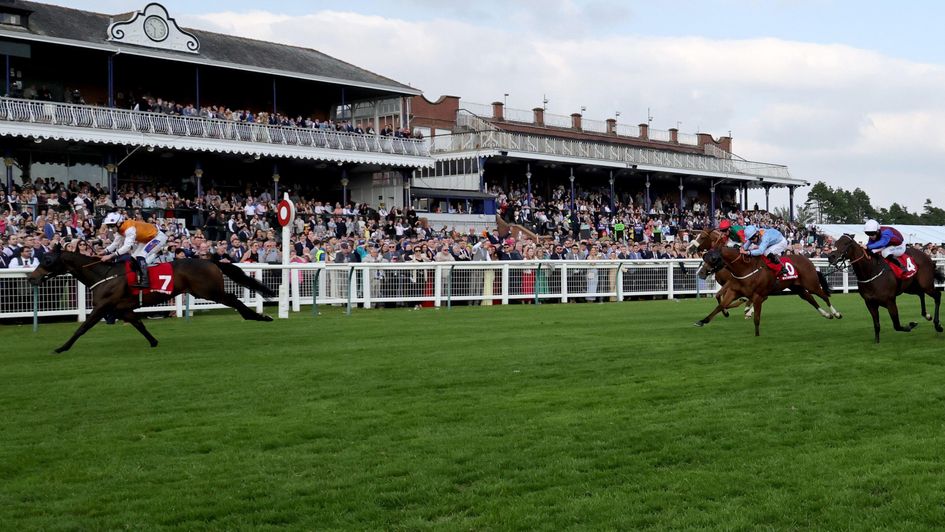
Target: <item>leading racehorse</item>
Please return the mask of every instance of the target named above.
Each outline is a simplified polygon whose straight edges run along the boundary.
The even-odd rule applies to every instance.
[[[755,336],[760,336],[760,320],[761,306],[770,294],[788,289],[809,303],[824,317],[829,319],[843,317],[830,303],[830,288],[824,275],[816,269],[811,261],[805,257],[798,255],[790,257],[796,275],[796,279],[781,279],[768,267],[762,258],[741,254],[737,248],[721,247],[708,251],[703,259],[709,266],[711,272],[717,272],[725,268],[731,272],[732,278],[725,286],[718,306],[707,316],[694,324],[701,327],[710,322],[712,318],[739,297],[746,297],[752,302],[754,309]],[[826,302],[830,309],[829,313],[821,308],[811,294],[815,294]]]
[[[922,303],[922,313],[929,319],[925,312],[924,294],[929,295],[935,303],[934,318],[934,327],[937,332],[944,332],[939,317],[941,297],[940,290],[935,287],[935,281],[945,282],[945,275],[938,271],[930,257],[922,251],[910,248],[906,252],[906,256],[911,259],[916,269],[915,274],[906,280],[898,279],[887,264],[885,260],[876,254],[868,254],[851,236],[845,234],[838,239],[832,252],[828,254],[829,263],[840,270],[851,266],[857,278],[858,290],[872,317],[876,344],[880,342],[879,306],[887,309],[896,331],[908,332],[918,325],[913,321],[906,326],[901,325],[896,300],[897,294],[906,293],[919,295]]]
[[[141,306],[153,306],[167,301],[181,293],[190,293],[197,297],[226,305],[237,310],[245,320],[272,321],[271,317],[257,313],[248,307],[234,295],[224,291],[224,275],[239,285],[254,291],[266,298],[274,297],[276,293],[232,264],[211,262],[203,259],[180,259],[172,262],[174,287],[172,292],[146,291],[140,298],[132,293],[127,281],[124,263],[102,262],[98,258],[65,251],[57,244],[51,251],[45,254],[39,265],[29,276],[29,283],[39,285],[49,278],[69,273],[92,291],[94,306],[90,314],[70,339],[55,351],[60,353],[70,349],[76,340],[107,315],[114,315],[131,324],[146,338],[153,348],[159,343],[147,330],[134,310]]]
[[[826,319],[842,319],[842,314],[830,303],[830,288],[823,273],[818,271],[814,265],[808,258],[801,255],[789,255],[796,278],[784,280],[778,278],[776,283],[772,280],[769,288],[771,294],[787,289],[809,303]],[[744,288],[744,283],[737,283],[729,288],[729,284],[735,276],[731,267],[727,267],[723,260],[708,260],[704,256],[704,263],[699,270],[700,277],[705,278],[707,273],[714,273],[716,280],[723,288],[715,295],[719,306],[710,315],[696,323],[697,326],[706,325],[719,310],[726,315],[726,310],[739,304],[734,302],[742,297],[746,297],[750,307],[746,307],[746,319],[752,316],[754,309],[752,298],[749,294],[738,291],[739,295],[730,293],[737,288]],[[723,250],[728,240],[725,234],[717,230],[703,229],[690,244],[689,251]],[[811,294],[816,295],[825,301],[829,311],[822,309]],[[738,281],[745,281],[745,279],[734,279]]]

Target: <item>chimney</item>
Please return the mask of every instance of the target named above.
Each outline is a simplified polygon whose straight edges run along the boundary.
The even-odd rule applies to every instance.
[[[670,134],[670,142],[674,143],[678,143],[678,129],[676,128],[671,128],[668,130]]]
[[[503,102],[492,102],[492,107],[493,119],[499,121],[504,120],[504,106]]]
[[[725,151],[729,153],[733,153],[732,148],[732,137],[729,136],[719,137],[719,141],[718,143],[720,148]]]
[[[544,126],[544,108],[540,107],[533,108],[534,118],[534,125],[542,127]]]
[[[640,138],[644,140],[649,140],[648,131],[649,124],[647,123],[640,123],[639,126],[640,134]]]
[[[718,144],[712,138],[711,134],[705,133],[697,133],[697,140],[699,148],[704,148],[704,146],[709,144],[714,145]]]
[[[616,119],[612,118],[606,119],[606,133],[609,135],[616,135]]]
[[[572,128],[576,130],[582,130],[582,115],[579,113],[572,113],[571,116]]]

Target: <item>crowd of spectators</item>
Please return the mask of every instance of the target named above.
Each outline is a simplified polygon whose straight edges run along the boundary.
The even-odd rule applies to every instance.
[[[362,204],[325,201],[307,196],[304,189],[290,191],[299,213],[291,230],[292,262],[424,262],[556,259],[573,260],[604,259],[689,259],[686,247],[693,233],[711,224],[705,208],[681,209],[668,197],[656,197],[646,210],[640,195],[623,195],[614,201],[615,209],[610,209],[610,198],[597,189],[581,190],[571,211],[570,199],[563,189],[556,189],[549,200],[530,198],[517,186],[507,191],[494,187],[502,217],[509,221],[535,230],[535,237],[521,231],[501,236],[497,233],[432,227],[412,208],[375,209]],[[223,193],[212,187],[199,197],[163,186],[123,186],[114,203],[101,185],[36,178],[5,197],[0,208],[0,267],[31,265],[56,244],[80,253],[99,254],[114,236],[99,224],[104,214],[116,209],[129,217],[155,223],[170,237],[162,260],[193,257],[232,262],[281,263],[281,232],[274,216],[274,201],[268,190],[251,188]],[[716,211],[716,219],[725,216],[740,224],[752,223],[779,228],[792,243],[789,252],[822,257],[830,250],[831,239],[810,228],[791,224],[762,211],[726,211]],[[925,249],[934,257],[945,257],[942,246],[930,246]]]

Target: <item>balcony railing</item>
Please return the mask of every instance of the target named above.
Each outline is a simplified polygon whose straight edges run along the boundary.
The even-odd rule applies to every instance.
[[[296,127],[240,122],[200,117],[171,115],[83,105],[7,98],[0,98],[0,121],[40,124],[73,128],[82,128],[170,136],[269,144],[423,157],[429,157],[429,146],[424,140],[342,132],[312,128]]]
[[[749,176],[755,178],[772,178],[793,180],[786,166],[774,164],[675,152],[600,142],[581,141],[545,136],[530,135],[491,130],[437,136],[432,147],[433,154],[470,151],[486,149],[535,153],[552,156],[579,158],[592,160],[618,162],[630,165],[646,165],[678,170],[712,172]]]

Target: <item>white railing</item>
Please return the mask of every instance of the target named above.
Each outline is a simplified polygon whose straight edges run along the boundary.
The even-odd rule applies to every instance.
[[[640,138],[640,129],[638,125],[620,124],[618,123],[616,126],[616,132],[618,136],[635,137]]]
[[[568,116],[548,113],[544,113],[543,116],[544,125],[548,127],[565,128],[572,129],[572,117]]]
[[[476,115],[469,111],[461,108],[457,113],[457,126],[471,129],[476,131],[493,130],[497,130],[497,128],[489,122]]]
[[[514,122],[530,124],[534,123],[534,111],[508,108],[504,108],[503,111],[504,120]]]
[[[607,134],[607,125],[605,121],[593,120],[588,120],[582,119],[582,127],[583,131]]]
[[[582,141],[546,136],[530,135],[500,131],[482,131],[470,133],[458,133],[438,138],[433,147],[434,154],[452,151],[487,149],[524,152],[567,157],[619,162],[630,165],[638,164],[675,169],[740,174],[752,177],[768,177],[784,179],[792,179],[786,166],[712,157],[700,154],[683,153],[599,142]]]
[[[646,261],[547,261],[362,264],[293,264],[289,266],[289,285],[286,291],[286,307],[297,312],[304,306],[323,304],[358,306],[369,308],[384,304],[448,306],[458,302],[478,302],[485,305],[510,303],[514,301],[565,302],[578,300],[623,301],[629,298],[647,296],[673,298],[711,293],[718,289],[714,281],[702,281],[695,276],[701,260],[650,260]],[[28,269],[0,270],[0,319],[63,316],[84,320],[93,305],[92,296],[88,289],[69,276],[58,277],[35,289],[27,283]],[[167,312],[182,316],[193,310],[225,308],[218,304],[182,295],[160,306],[139,309],[143,312]],[[279,292],[283,267],[278,265],[251,265],[244,268],[250,275]],[[857,281],[851,272],[831,271],[828,280],[834,292],[848,293],[856,290]],[[226,279],[226,289],[252,308],[263,312],[264,299]],[[825,260],[815,258],[814,263],[822,271],[830,270]],[[945,269],[945,258],[936,261],[938,269]]]
[[[112,108],[8,98],[0,98],[0,121],[33,123],[72,128],[86,128],[149,134],[307,147],[429,157],[429,145],[423,140],[350,133],[319,129],[239,122],[201,117],[169,115]]]
[[[693,134],[683,133],[677,133],[677,139],[679,144],[683,144],[697,146],[698,144],[698,136]]]
[[[483,104],[461,100],[459,107],[460,109],[464,109],[477,116],[487,118],[493,118],[493,106],[488,104]]]
[[[648,128],[648,138],[651,140],[665,142],[670,142],[671,138],[671,133],[667,130],[661,130],[652,128]]]

